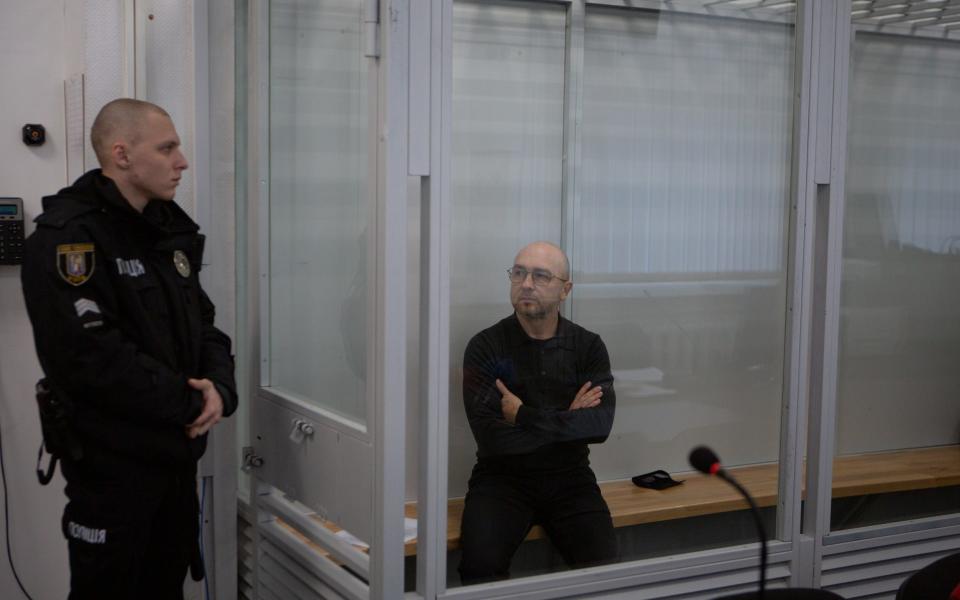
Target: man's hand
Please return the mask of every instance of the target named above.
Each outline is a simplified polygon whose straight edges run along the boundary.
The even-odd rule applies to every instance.
[[[593,382],[587,381],[580,389],[570,405],[568,410],[575,410],[594,407],[600,404],[603,392],[601,386],[590,387]]]
[[[187,382],[192,388],[202,392],[204,403],[202,412],[193,423],[186,426],[188,437],[192,439],[204,434],[214,425],[220,421],[223,411],[223,401],[213,382],[208,379],[191,379]]]
[[[501,380],[497,379],[496,386],[502,395],[501,402],[502,413],[506,421],[512,425],[515,424],[517,414],[519,407],[523,404],[519,397],[515,395],[503,384]]]

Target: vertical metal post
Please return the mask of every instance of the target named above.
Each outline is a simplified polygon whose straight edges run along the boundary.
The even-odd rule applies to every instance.
[[[243,264],[245,268],[237,275],[244,278],[246,284],[238,288],[243,292],[243,312],[239,313],[243,317],[244,344],[239,358],[245,362],[245,367],[239,371],[247,376],[240,389],[244,389],[253,403],[250,409],[250,423],[256,418],[256,394],[264,379],[262,358],[267,356],[266,331],[269,322],[265,320],[264,300],[269,292],[269,283],[261,270],[261,262],[267,263],[268,213],[267,207],[269,166],[269,6],[267,2],[244,2],[237,8],[245,11],[245,20],[248,26],[247,55],[248,75],[246,137],[245,154],[247,170],[244,188],[248,194],[242,207],[238,206],[238,242],[242,238]],[[259,482],[255,475],[248,478],[248,498],[254,517],[254,546],[253,550],[254,594],[259,597],[260,578],[261,540],[260,527],[265,520],[270,521],[274,518],[258,508],[257,494],[270,492],[268,486]]]
[[[212,211],[211,182],[213,174],[211,168],[211,134],[210,85],[211,75],[210,66],[209,5],[206,0],[196,0],[193,5],[194,68],[193,145],[193,162],[191,166],[195,174],[193,178],[194,188],[194,217],[201,229],[209,235],[212,221]],[[206,263],[210,262],[209,249],[205,257]]]
[[[447,460],[449,413],[450,309],[450,120],[453,101],[452,73],[453,65],[452,28],[453,18],[453,0],[430,0],[430,176],[424,180],[420,236],[423,253],[421,260],[421,307],[420,312],[421,378],[424,401],[420,432],[420,486],[418,492],[417,593],[426,598],[434,598],[446,590],[447,538]]]
[[[809,304],[811,268],[808,254],[811,244],[806,198],[810,107],[812,91],[815,80],[811,58],[815,33],[812,3],[804,2],[798,5],[795,27],[794,108],[790,208],[787,301],[787,331],[785,351],[783,392],[784,402],[781,412],[781,435],[777,522],[777,540],[799,540],[801,518],[805,432],[805,416],[807,410],[809,335],[811,312]]]
[[[253,390],[270,385],[270,234],[270,212],[269,208],[270,178],[270,13],[269,2],[252,2],[251,6],[254,56],[252,64],[255,75],[251,80],[254,96],[249,109],[255,120],[250,145],[254,159],[252,173],[255,177],[248,189],[255,190],[249,206],[257,208],[252,222],[256,224],[254,239],[258,259],[251,264],[256,265],[256,283],[250,287],[258,290],[257,301],[258,315],[257,334],[253,342],[258,344],[257,384]]]
[[[418,504],[417,593],[425,598],[434,598],[446,589],[447,480],[449,361],[449,249],[450,213],[449,207],[450,111],[452,103],[452,48],[451,44],[452,0],[430,0],[429,13],[430,44],[429,125],[429,176],[423,180],[421,218],[421,262],[420,353],[422,407],[420,431]]]
[[[374,512],[370,591],[371,598],[389,600],[403,597],[404,562],[405,436],[406,387],[406,335],[407,153],[409,14],[408,0],[380,0],[380,26],[381,54],[379,60],[377,174],[376,191],[377,199],[376,338],[376,362],[374,422]]]
[[[566,39],[565,48],[564,109],[561,217],[561,245],[571,262],[571,271],[579,270],[582,266],[575,245],[576,223],[578,219],[582,184],[579,177],[582,171],[581,158],[581,135],[584,59],[585,0],[573,0],[567,7]],[[563,313],[565,317],[572,318],[574,297],[570,297],[563,305]],[[567,275],[573,277],[573,272]]]
[[[844,192],[846,152],[847,95],[850,52],[850,0],[839,0],[834,3],[812,3],[817,31],[813,62],[816,84],[811,103],[810,132],[806,200],[809,213],[808,223],[813,229],[810,255],[812,272],[809,391],[810,405],[807,445],[807,499],[804,509],[802,535],[805,565],[802,573],[809,573],[809,580],[800,583],[818,587],[820,579],[823,539],[829,532],[832,496],[832,469],[835,450],[837,399],[837,373],[839,357],[839,318],[842,275]]]
[[[432,9],[431,0],[410,0],[409,65],[408,174],[415,176],[430,176],[431,93],[431,57],[433,36],[431,15]]]
[[[364,0],[363,25],[363,32],[364,56],[370,58],[378,58],[380,55],[380,34],[379,30],[380,14],[380,0]]]

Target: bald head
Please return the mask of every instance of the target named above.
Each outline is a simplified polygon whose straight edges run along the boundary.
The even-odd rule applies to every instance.
[[[573,286],[569,274],[569,262],[563,250],[553,243],[539,240],[526,246],[518,252],[511,273],[510,298],[519,322],[527,334],[536,339],[548,339],[556,333],[559,315],[559,307],[569,294]]]
[[[545,241],[537,241],[526,246],[519,251],[515,259],[515,264],[524,264],[529,258],[534,258],[549,265],[547,268],[555,275],[563,279],[569,279],[570,275],[570,270],[569,261],[563,250],[555,244]]]
[[[110,163],[111,150],[115,142],[119,141],[129,146],[136,145],[146,125],[148,117],[152,114],[169,117],[168,113],[158,106],[149,102],[127,98],[120,98],[107,103],[100,111],[94,121],[91,130],[91,142],[101,167],[107,168]]]

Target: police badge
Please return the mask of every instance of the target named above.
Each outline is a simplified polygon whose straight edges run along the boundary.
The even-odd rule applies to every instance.
[[[57,269],[61,278],[71,285],[76,286],[82,285],[92,276],[95,266],[95,248],[93,243],[85,243],[81,244],[65,244],[57,246]]]
[[[173,261],[176,269],[180,276],[187,279],[191,273],[191,269],[189,261],[185,253],[180,250],[175,250],[173,257]]]

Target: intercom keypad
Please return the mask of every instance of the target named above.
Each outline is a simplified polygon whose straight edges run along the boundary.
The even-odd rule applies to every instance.
[[[0,265],[17,265],[22,263],[23,259],[24,235],[24,219],[22,198],[0,198]]]

